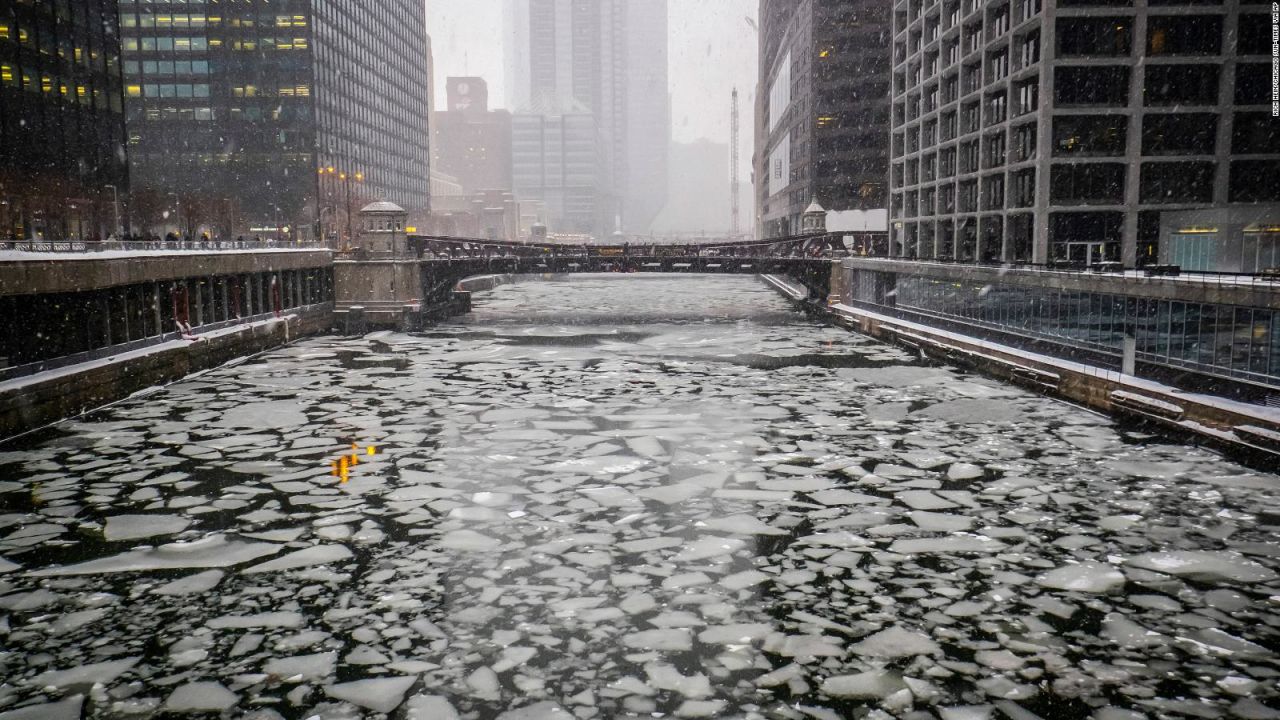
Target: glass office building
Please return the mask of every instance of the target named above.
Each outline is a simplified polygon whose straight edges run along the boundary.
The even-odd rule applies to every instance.
[[[57,240],[104,237],[115,228],[115,196],[127,190],[127,165],[125,157],[118,28],[115,0],[13,0],[0,4],[0,233],[6,238]]]
[[[801,233],[801,214],[815,201],[830,212],[883,210],[887,204],[889,109],[889,60],[890,10],[888,4],[859,0],[763,0],[760,10],[760,56],[755,147],[755,171],[759,231],[764,238]]]
[[[273,3],[121,0],[120,8],[135,225],[148,231],[219,235],[252,234],[304,239],[345,237],[349,215],[370,199],[390,200],[423,217],[429,210],[429,164],[427,46],[424,5],[414,0],[387,0],[369,5],[327,0],[285,0]]]

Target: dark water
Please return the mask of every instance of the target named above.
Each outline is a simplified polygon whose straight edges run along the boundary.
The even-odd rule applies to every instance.
[[[474,315],[426,334],[314,339],[150,393],[0,454],[0,717],[173,717],[202,712],[230,717],[476,719],[662,717],[793,718],[911,717],[988,718],[1276,717],[1279,478],[1238,467],[1207,451],[1161,442],[1077,408],[946,368],[924,366],[905,353],[805,319],[751,278],[586,276],[570,282],[512,285],[481,296]]]

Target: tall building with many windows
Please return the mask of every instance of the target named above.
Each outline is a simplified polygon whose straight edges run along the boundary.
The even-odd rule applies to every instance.
[[[871,211],[885,208],[888,165],[889,97],[889,7],[870,0],[760,0],[760,55],[755,152],[758,231],[763,238],[800,233],[801,215],[815,201],[830,212]]]
[[[602,238],[613,219],[611,211],[616,205],[603,175],[602,144],[595,117],[587,113],[552,115],[517,113],[511,117],[512,137],[511,153],[513,190],[518,201],[537,203],[543,216],[538,218],[554,235]]]
[[[1192,270],[1253,270],[1280,266],[1280,127],[1270,115],[1271,43],[1268,4],[1255,0],[901,0],[894,5],[891,213],[894,252],[903,256],[968,261],[1121,262],[1126,266],[1161,261]]]
[[[323,235],[332,241],[349,236],[350,215],[368,199],[391,200],[421,218],[429,211],[428,56],[424,5],[418,0],[384,0],[370,5],[319,0],[286,0],[282,2],[148,2],[121,0],[120,15],[123,36],[127,119],[134,184],[135,223],[143,227],[190,233],[274,235],[310,239]]]
[[[619,224],[627,233],[646,233],[666,202],[667,152],[671,136],[668,76],[668,0],[508,0],[506,49],[507,53],[508,105],[513,112],[553,117],[590,115],[595,120],[602,145],[597,175],[607,184],[599,198],[617,198],[617,207],[600,209],[598,216],[609,219],[594,232],[599,237],[611,233]]]
[[[43,1],[15,0],[0,4],[0,236],[50,240],[103,238],[117,228],[117,197],[128,190],[116,0]]]

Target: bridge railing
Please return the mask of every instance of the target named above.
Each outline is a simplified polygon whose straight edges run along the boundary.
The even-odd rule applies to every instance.
[[[202,240],[180,241],[149,240],[131,241],[82,241],[0,240],[0,251],[13,251],[35,253],[70,254],[87,254],[113,252],[213,252],[262,250],[327,249],[324,243],[261,239],[257,240]]]
[[[693,243],[628,242],[621,244],[570,244],[543,242],[522,242],[439,236],[409,236],[410,245],[420,257],[437,259],[454,258],[511,257],[559,257],[620,258],[641,256],[658,257],[735,257],[739,258],[820,257],[842,257],[848,254],[841,235],[820,233],[793,237],[746,241],[740,240],[708,241]]]
[[[1107,262],[1090,264],[1062,261],[1053,261],[1045,263],[962,260],[950,258],[920,258],[904,256],[874,255],[852,255],[848,257],[864,260],[903,263],[923,266],[938,265],[960,268],[965,267],[1033,272],[1110,277],[1144,277],[1166,279],[1173,281],[1212,285],[1255,285],[1280,290],[1280,269],[1263,269],[1253,273],[1188,270],[1176,266],[1152,265],[1135,268],[1124,268],[1122,264]]]

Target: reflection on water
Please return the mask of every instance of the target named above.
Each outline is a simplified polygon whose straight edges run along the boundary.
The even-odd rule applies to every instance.
[[[784,719],[870,717],[1014,718],[1271,717],[1276,707],[1277,478],[1233,465],[1210,453],[1122,430],[1097,415],[944,367],[926,367],[900,351],[804,319],[750,278],[590,277],[511,286],[480,296],[475,314],[422,335],[318,338],[171,386],[0,452],[0,708],[30,706],[28,717],[164,717],[196,711],[265,718],[525,718],[712,717]]]
[[[368,456],[373,456],[377,454],[377,448],[373,446],[362,448],[358,443],[352,443],[350,453],[346,454],[331,462],[331,475],[340,479],[341,484],[349,483],[351,469],[359,464],[362,453]]]

